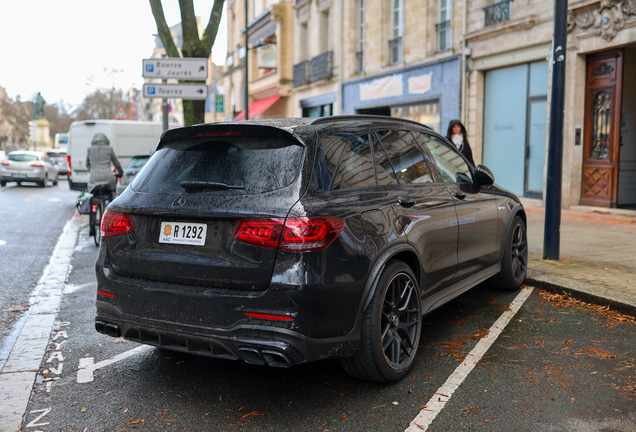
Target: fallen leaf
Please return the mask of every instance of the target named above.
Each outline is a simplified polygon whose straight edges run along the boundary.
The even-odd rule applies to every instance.
[[[258,415],[260,416],[264,415],[260,412],[256,411],[252,412],[251,412],[242,416],[241,419],[243,419],[250,416],[254,416]]]
[[[145,423],[145,419],[132,419],[134,420],[129,420],[125,422],[124,421],[124,425],[130,425],[143,424]]]

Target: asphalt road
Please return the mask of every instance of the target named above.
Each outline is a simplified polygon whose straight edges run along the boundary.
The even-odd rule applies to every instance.
[[[34,183],[24,183],[19,188],[14,182],[0,188],[0,349],[4,346],[16,322],[29,307],[29,297],[42,274],[43,269],[47,264],[65,224],[74,212],[75,202],[78,192],[70,191],[66,179],[62,178],[57,185],[40,188]],[[0,357],[4,357],[0,350]]]
[[[73,254],[72,266],[56,323],[22,422],[22,430],[78,431],[240,431],[404,431],[421,415],[432,417],[428,430],[557,431],[636,431],[636,323],[601,310],[552,299],[537,290],[508,293],[479,286],[424,318],[423,335],[417,364],[406,379],[390,385],[358,381],[345,374],[337,361],[325,361],[287,369],[279,369],[173,353],[101,335],[93,330],[95,290],[93,266],[97,252],[84,224]],[[498,330],[492,326],[506,314],[513,318],[500,327],[501,334],[484,350],[482,344]],[[462,372],[462,365],[481,351],[473,369]],[[30,261],[12,261],[15,267],[27,268]],[[521,308],[514,314],[507,312],[516,300]],[[446,402],[436,413],[436,402]],[[32,281],[40,277],[34,269]],[[518,297],[529,294],[526,301]]]

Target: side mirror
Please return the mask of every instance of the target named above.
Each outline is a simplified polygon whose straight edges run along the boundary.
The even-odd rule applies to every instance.
[[[485,166],[480,164],[476,168],[474,172],[474,177],[478,185],[482,185],[486,186],[494,184],[494,175],[490,169]]]

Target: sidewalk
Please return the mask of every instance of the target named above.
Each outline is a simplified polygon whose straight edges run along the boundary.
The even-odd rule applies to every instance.
[[[567,294],[584,301],[605,305],[609,305],[613,309],[636,317],[636,211],[601,209],[577,206],[570,210],[562,210],[560,234],[560,259],[556,261],[543,260],[544,208],[533,206],[533,202],[524,202],[528,223],[529,265],[527,284],[563,294]]]

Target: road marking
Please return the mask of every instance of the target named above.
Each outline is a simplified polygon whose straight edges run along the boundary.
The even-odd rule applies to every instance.
[[[26,410],[36,377],[43,359],[55,321],[62,295],[64,284],[71,267],[71,261],[81,224],[81,216],[76,212],[66,224],[53,252],[50,260],[31,295],[29,312],[19,321],[24,323],[16,339],[10,341],[13,346],[4,347],[0,352],[10,352],[5,362],[0,362],[0,431],[15,431],[20,429],[22,418]]]
[[[6,243],[6,241],[0,240],[0,246],[7,244]]]
[[[80,359],[77,375],[77,383],[85,383],[92,382],[94,379],[93,372],[98,369],[105,367],[152,348],[155,347],[148,345],[142,345],[138,347],[105,360],[98,363],[94,363],[94,357],[89,357]]]
[[[490,329],[488,335],[481,339],[464,360],[449,377],[445,383],[435,392],[433,396],[404,432],[419,432],[426,431],[436,417],[441,411],[449,400],[454,392],[462,383],[488,350],[533,291],[533,287],[525,287],[517,296],[511,304],[509,309],[500,316]]]
[[[49,422],[39,423],[35,423],[40,420],[52,411],[51,407],[45,409],[35,410],[30,412],[29,414],[40,413],[42,413],[32,421],[26,425],[27,428],[38,427],[44,426],[49,424]]]

